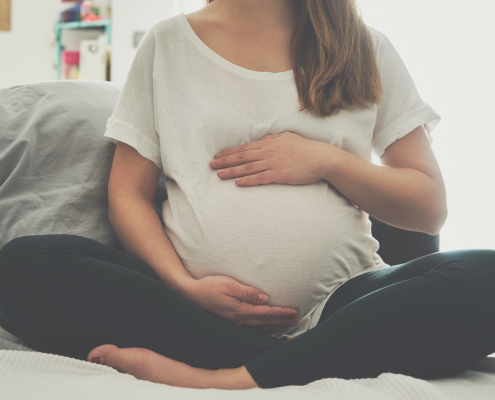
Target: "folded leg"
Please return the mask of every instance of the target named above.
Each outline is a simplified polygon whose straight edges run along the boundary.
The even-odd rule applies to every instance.
[[[363,274],[341,285],[327,303],[326,318],[314,328],[285,343],[265,352],[247,363],[245,367],[260,387],[267,388],[291,385],[304,385],[316,380],[332,377],[347,379],[373,378],[385,372],[402,374],[424,379],[442,378],[456,375],[495,351],[495,251],[482,249],[442,252],[431,254],[400,265]]]
[[[103,344],[113,344],[119,347],[142,347],[198,368],[216,369],[221,368],[236,368],[267,350],[275,347],[284,341],[268,335],[259,335],[218,316],[201,309],[160,281],[150,267],[136,257],[88,238],[72,235],[33,235],[15,238],[0,249],[0,309],[11,332],[22,339],[35,350],[62,355],[84,360],[92,349]]]

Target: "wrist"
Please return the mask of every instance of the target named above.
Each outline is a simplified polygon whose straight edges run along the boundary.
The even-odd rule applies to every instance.
[[[327,180],[331,185],[332,177],[335,173],[340,165],[341,157],[343,151],[337,147],[333,145],[326,143],[320,142],[321,144],[318,149],[317,155],[319,168],[318,173],[320,180]]]
[[[197,289],[196,289],[198,281],[194,278],[190,277],[192,278],[184,280],[180,283],[180,287],[177,291],[184,297],[190,301],[194,303],[195,294],[197,293]]]
[[[193,290],[194,284],[198,281],[186,272],[187,273],[180,276],[170,277],[171,276],[163,277],[159,277],[162,282],[184,297],[189,298],[190,294]]]

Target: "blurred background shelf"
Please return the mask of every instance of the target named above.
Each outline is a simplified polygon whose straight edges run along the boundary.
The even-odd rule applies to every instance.
[[[57,79],[61,80],[62,74],[62,52],[63,46],[61,41],[62,35],[63,30],[70,29],[87,29],[102,28],[107,38],[107,44],[110,46],[112,43],[112,23],[110,18],[105,19],[90,21],[79,21],[69,22],[65,23],[59,22],[54,25],[54,28],[56,36],[56,67]]]

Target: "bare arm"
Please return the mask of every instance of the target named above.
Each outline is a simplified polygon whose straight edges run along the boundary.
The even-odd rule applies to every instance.
[[[376,165],[353,154],[325,144],[320,146],[325,155],[323,165],[323,178],[333,185],[337,190],[363,210],[375,218],[390,225],[406,230],[422,232],[432,235],[438,234],[447,217],[446,191],[440,169],[422,126],[420,126],[389,146],[382,157],[383,166]]]
[[[125,143],[119,142],[116,149],[109,181],[108,193],[109,205],[109,220],[120,241],[126,252],[142,260],[154,270],[160,280],[184,296],[189,287],[195,280],[184,267],[169,239],[163,229],[161,223],[153,205],[157,185],[161,170],[152,162],[140,156],[135,149]]]

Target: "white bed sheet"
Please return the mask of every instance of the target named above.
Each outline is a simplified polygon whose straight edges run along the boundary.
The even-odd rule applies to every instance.
[[[58,399],[83,400],[107,400],[111,399],[128,400],[144,399],[153,400],[237,399],[242,400],[298,400],[302,398],[320,399],[359,400],[417,400],[463,400],[467,399],[486,400],[495,400],[495,353],[489,356],[470,369],[452,378],[426,381],[399,374],[385,373],[376,378],[347,380],[335,378],[322,379],[303,386],[291,386],[269,389],[231,390],[182,388],[140,380],[128,374],[121,373],[112,368],[62,356],[34,351],[25,345],[20,338],[15,337],[0,327],[0,399],[5,400],[54,400]]]

